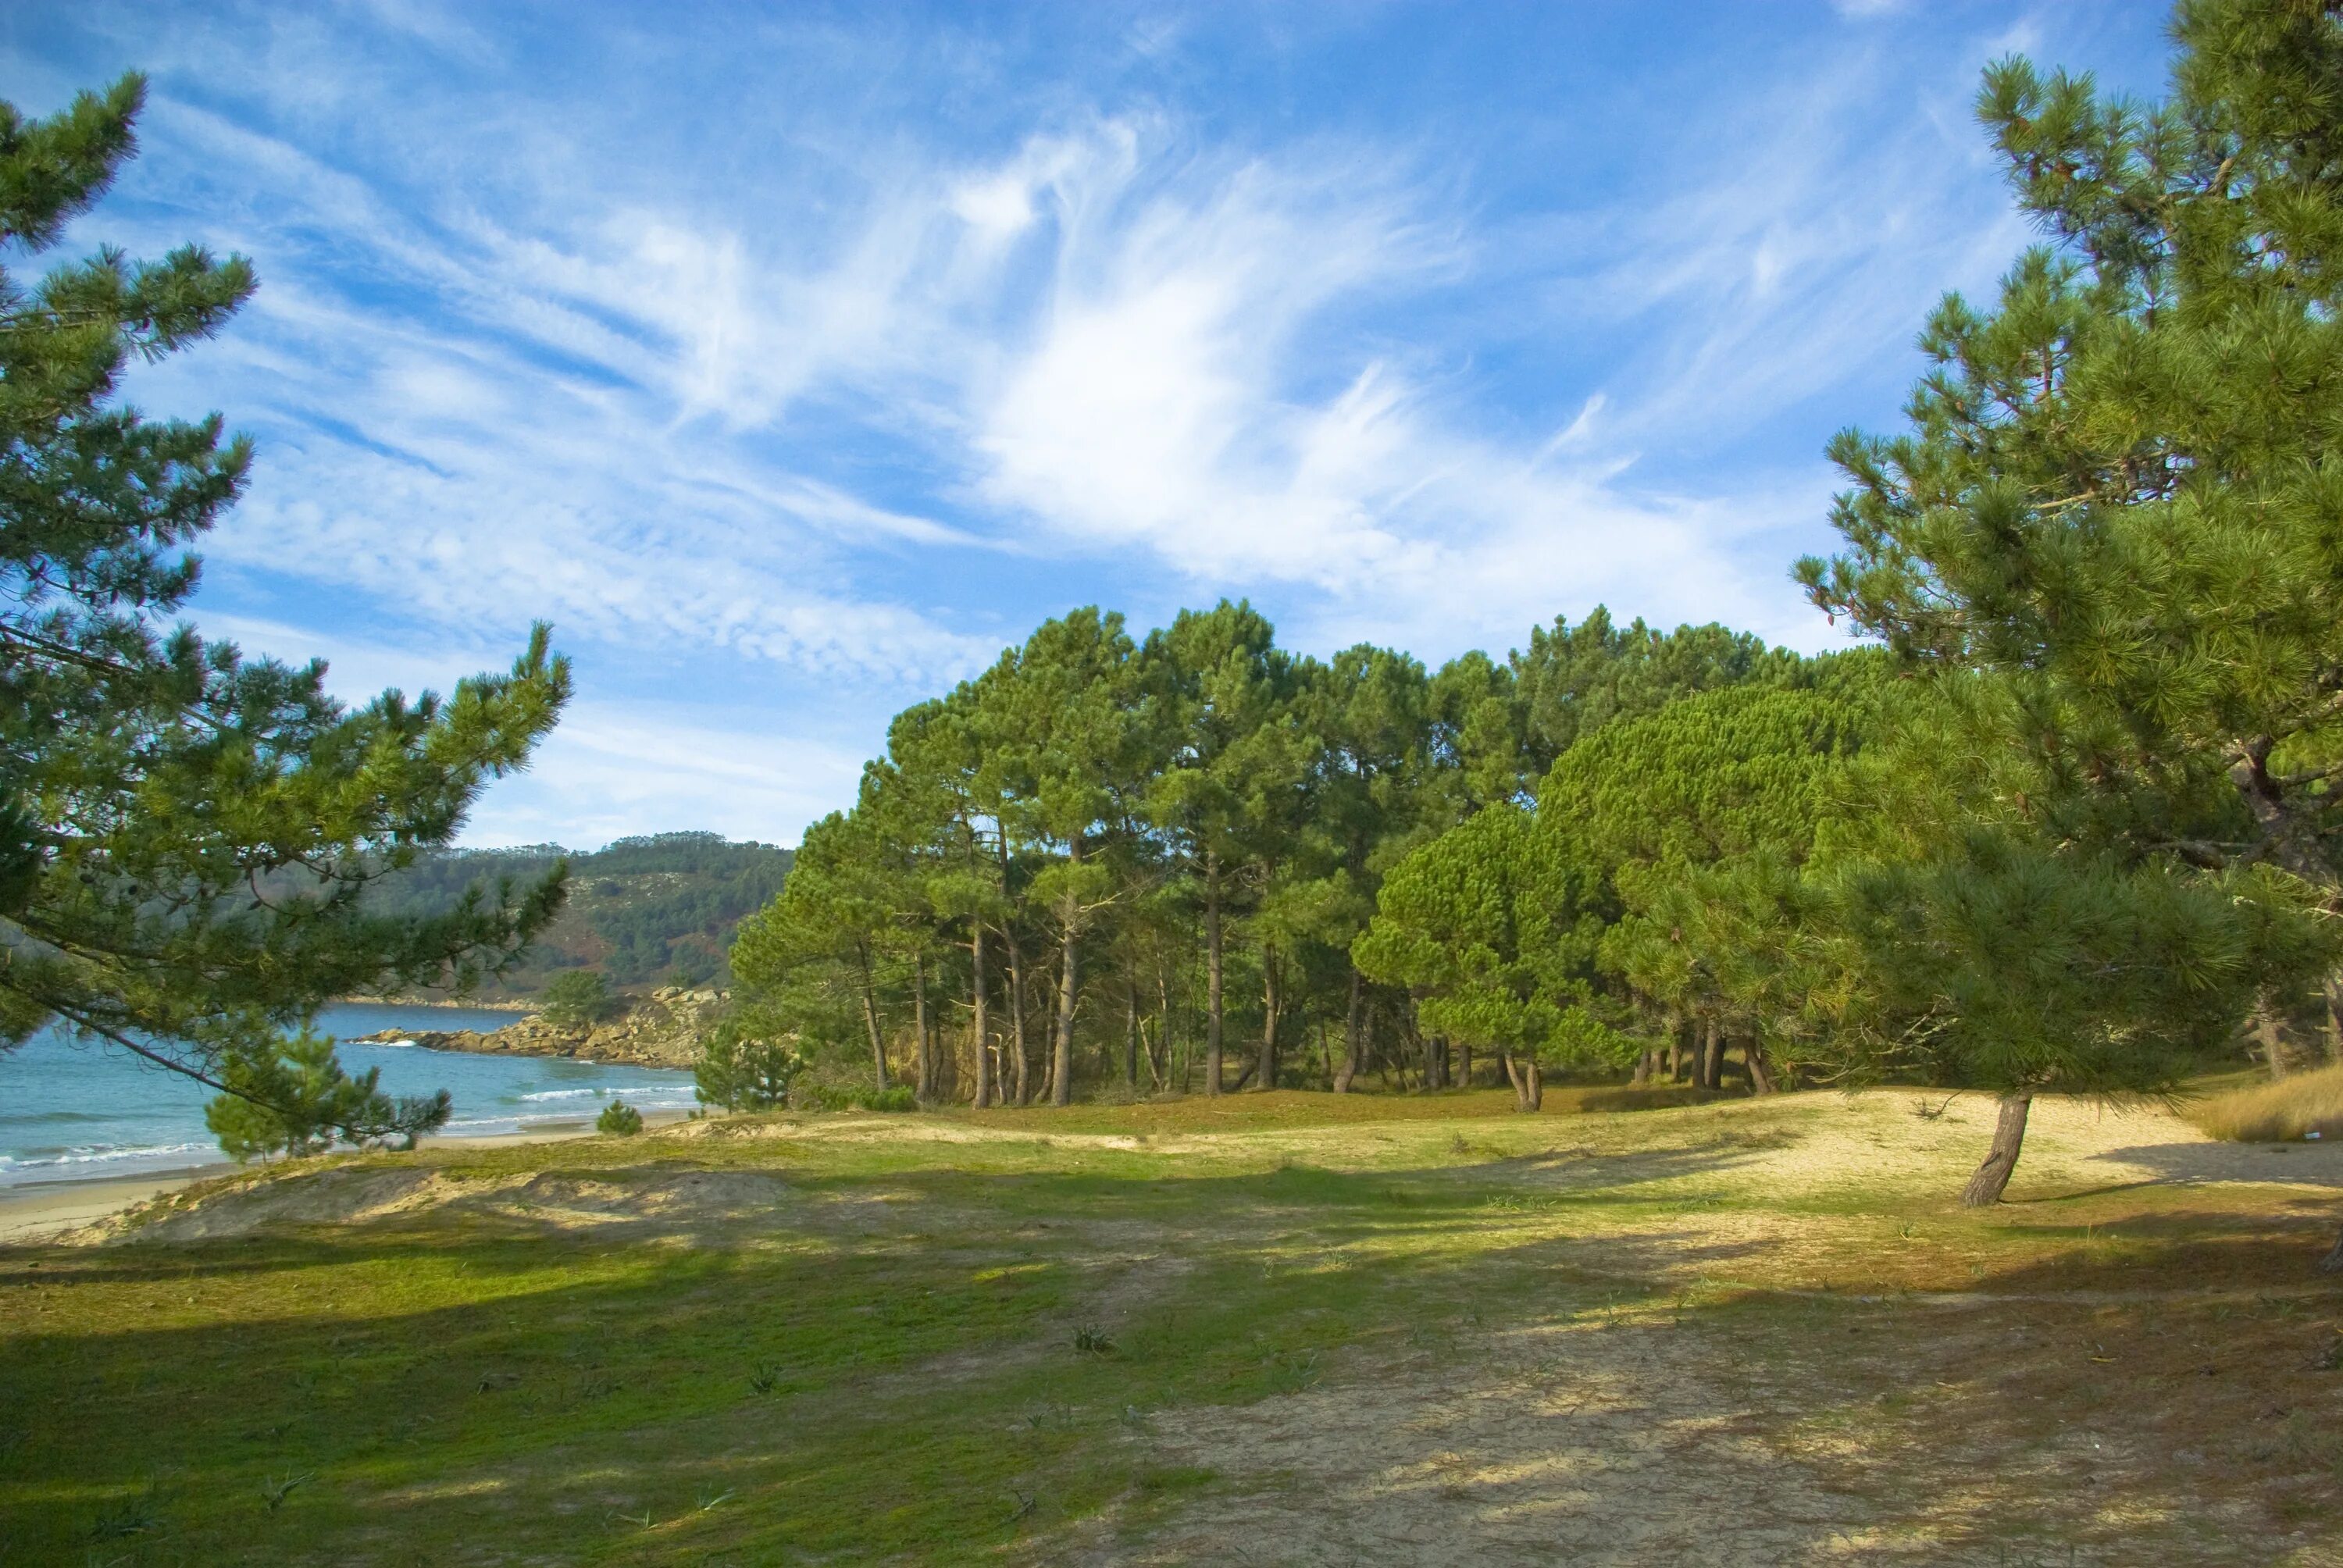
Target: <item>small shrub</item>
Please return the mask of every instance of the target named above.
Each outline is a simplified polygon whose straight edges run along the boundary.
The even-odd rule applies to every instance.
[[[265,1477],[261,1492],[261,1495],[268,1513],[277,1512],[295,1491],[315,1479],[314,1472],[287,1474],[282,1481],[273,1476]]]
[[[2322,1140],[2343,1138],[2343,1065],[2302,1073],[2201,1100],[2184,1108],[2187,1119],[2210,1136],[2229,1141],[2253,1142],[2295,1141],[2317,1132]]]
[[[547,1021],[565,1029],[586,1029],[610,1017],[620,1005],[601,972],[588,970],[567,970],[550,978],[544,988],[541,1015]]]
[[[152,1480],[140,1492],[101,1507],[88,1532],[96,1541],[110,1541],[164,1530],[166,1523],[162,1510],[166,1497]]]
[[[792,1086],[809,1063],[793,1041],[782,1039],[753,1038],[736,1019],[719,1025],[703,1043],[702,1056],[695,1070],[697,1099],[733,1111],[765,1111],[788,1104]]]
[[[880,1112],[907,1112],[917,1109],[916,1096],[909,1087],[894,1086],[883,1091],[828,1085],[811,1085],[803,1090],[798,1098],[801,1109],[827,1111],[855,1110]]]
[[[1114,1343],[1102,1330],[1088,1326],[1076,1328],[1072,1342],[1073,1348],[1079,1354],[1103,1355],[1111,1353],[1115,1348]]]
[[[596,1129],[600,1133],[622,1136],[639,1135],[644,1129],[643,1116],[639,1111],[621,1100],[614,1100],[603,1109],[597,1120]]]

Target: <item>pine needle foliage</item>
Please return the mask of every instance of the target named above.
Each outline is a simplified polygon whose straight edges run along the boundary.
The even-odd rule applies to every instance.
[[[2192,0],[2177,10],[2174,95],[2152,106],[2102,95],[2091,82],[2008,59],[1989,69],[1977,106],[2022,206],[2048,234],[2008,273],[1990,310],[1947,296],[1921,339],[1934,367],[1915,390],[1904,435],[1841,434],[1831,453],[1851,481],[1834,514],[1849,548],[1798,568],[1816,604],[1881,637],[1916,668],[1991,676],[1991,792],[2057,841],[2097,845],[2210,870],[2268,863],[2337,901],[2343,744],[2343,20],[2335,7],[2293,0]]]
[[[216,416],[194,422],[147,419],[120,398],[126,367],[166,357],[221,330],[256,286],[249,263],[188,246],[146,263],[109,247],[26,281],[16,269],[96,203],[134,149],[144,83],[133,75],[44,120],[0,110],[0,1042],[14,1045],[53,1020],[199,1079],[284,1120],[287,1139],[307,1141],[328,1112],[349,1136],[383,1136],[377,1098],[335,1083],[306,1043],[288,1060],[283,1038],[335,995],[427,984],[463,986],[508,960],[558,907],[561,876],[479,891],[428,919],[371,914],[358,896],[367,881],[450,839],[485,781],[522,766],[567,699],[570,672],[538,627],[508,673],[464,680],[448,698],[389,692],[355,710],[326,694],[324,668],[248,658],[176,619],[199,581],[194,546],[242,493],[253,451]],[[304,1088],[282,1103],[266,1099],[297,1079]]]
[[[239,1052],[223,1069],[227,1091],[206,1106],[206,1122],[229,1157],[240,1163],[274,1155],[298,1156],[322,1152],[339,1141],[359,1145],[397,1141],[411,1148],[417,1136],[445,1125],[453,1109],[448,1092],[394,1100],[378,1091],[377,1068],[351,1079],[336,1060],[333,1040],[304,1028],[270,1057]]]
[[[1934,689],[1905,752],[1938,796],[1895,824],[1910,854],[1853,886],[1853,919],[1880,947],[1884,1034],[1951,1079],[2004,1090],[2157,1091],[2230,1037],[2252,1000],[2298,990],[2333,962],[2343,871],[2343,10],[2302,0],[2187,0],[2175,13],[2176,61],[2168,99],[2142,104],[2014,58],[1988,69],[1976,107],[2021,206],[2044,230],[1986,307],[1948,295],[1920,339],[1933,367],[1914,390],[1902,435],[1841,434],[1830,452],[1851,483],[1834,512],[1847,549],[1797,568],[1815,604],[1879,638]]]

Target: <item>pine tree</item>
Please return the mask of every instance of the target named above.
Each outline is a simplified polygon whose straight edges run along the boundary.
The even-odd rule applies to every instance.
[[[1866,690],[1815,689],[1815,672],[1803,670],[1800,685],[1738,685],[1684,698],[1644,716],[1617,720],[1584,737],[1559,759],[1540,792],[1540,823],[1570,843],[1570,857],[1601,877],[1606,918],[1603,968],[1624,984],[1630,1010],[1605,1021],[1684,1031],[1694,1052],[1694,1081],[1717,1089],[1727,1041],[1740,1044],[1754,1089],[1769,1085],[1768,1048],[1778,1052],[1798,1031],[1807,976],[1798,960],[1809,915],[1802,877],[1828,820],[1842,811],[1841,778],[1869,731],[1876,706]]]
[[[1223,601],[1211,612],[1182,611],[1170,628],[1150,634],[1142,654],[1150,699],[1162,708],[1167,756],[1148,791],[1148,813],[1172,840],[1173,851],[1196,890],[1204,930],[1206,1051],[1205,1093],[1217,1096],[1224,1089],[1226,935],[1231,903],[1240,875],[1257,864],[1264,811],[1277,795],[1299,788],[1301,772],[1291,709],[1297,684],[1292,658],[1274,647],[1272,627],[1246,603]]]
[[[0,1040],[14,1045],[54,1020],[300,1121],[313,1105],[266,1101],[284,1080],[283,1036],[338,994],[424,984],[463,986],[508,961],[558,907],[562,876],[474,893],[429,919],[371,913],[359,896],[370,880],[450,840],[486,780],[522,766],[567,699],[570,674],[539,627],[508,675],[462,681],[449,699],[390,693],[354,711],[326,695],[323,668],[252,660],[174,620],[198,583],[194,545],[243,490],[253,452],[216,417],[195,422],[147,420],[119,399],[125,367],[164,357],[220,330],[256,287],[250,265],[189,246],[142,264],[109,248],[26,284],[0,270]],[[0,243],[35,255],[99,198],[132,152],[144,84],[134,75],[43,121],[0,104]],[[364,1095],[347,1104],[350,1136],[389,1133]]]
[[[378,1068],[350,1079],[335,1057],[334,1041],[305,1027],[271,1054],[238,1053],[223,1066],[226,1091],[207,1104],[205,1121],[229,1157],[240,1163],[271,1155],[298,1156],[323,1151],[338,1141],[361,1145],[399,1140],[411,1149],[417,1137],[444,1125],[453,1108],[446,1090],[430,1096],[392,1099],[377,1090]]]
[[[2320,946],[2299,912],[2342,913],[2343,769],[2343,16],[2307,0],[2191,0],[2177,8],[2172,96],[2139,104],[2012,59],[1988,70],[1977,106],[2023,208],[2048,233],[2007,275],[1990,310],[1947,296],[1921,339],[1935,367],[1912,395],[1909,432],[1891,439],[1844,433],[1831,453],[1853,483],[1835,511],[1848,550],[1798,568],[1817,605],[1883,638],[1913,668],[1936,674],[1981,763],[1969,792],[1979,826],[1905,890],[1933,902],[1880,920],[1911,934],[1906,958],[1937,965],[1931,989],[1976,1077],[2005,1094],[2004,1130],[1971,1197],[1991,1201],[2016,1159],[2026,1097],[2036,1089],[2132,1090],[2158,1087],[2188,1053],[2225,1043],[2256,993],[2284,987]]]
[[[1583,1007],[1591,995],[1603,925],[1589,899],[1593,879],[1566,858],[1563,839],[1511,802],[1493,805],[1405,856],[1383,879],[1373,921],[1353,947],[1360,969],[1382,981],[1408,988],[1417,997],[1424,1028],[1499,1050],[1523,1111],[1540,1109],[1544,1065],[1584,1036]]]
[[[620,1004],[599,970],[572,968],[554,975],[543,987],[541,1012],[546,1020],[564,1029],[586,1030],[611,1016]]]
[[[736,1111],[764,1111],[786,1106],[794,1081],[809,1063],[792,1040],[781,1037],[768,1020],[751,1010],[739,1013],[719,1024],[704,1043],[700,1060],[695,1066],[695,1096],[700,1102]]]

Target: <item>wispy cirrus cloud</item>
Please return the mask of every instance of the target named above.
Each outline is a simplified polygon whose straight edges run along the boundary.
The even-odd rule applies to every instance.
[[[1919,317],[1942,287],[1985,284],[2022,241],[1966,118],[1976,66],[2015,36],[2130,39],[2121,6],[1875,7],[1862,28],[1732,7],[1611,22],[1570,9],[1465,20],[1401,6],[1275,19],[1174,5],[1135,21],[1071,9],[1017,21],[947,13],[818,17],[723,5],[654,27],[627,6],[495,13],[409,0],[322,6],[59,10],[36,30],[0,20],[0,73],[28,103],[135,62],[156,70],[144,157],[84,233],[150,252],[191,236],[256,256],[265,287],[230,335],[138,380],[157,407],[224,409],[263,441],[254,493],[212,543],[204,617],[351,650],[352,677],[431,654],[493,655],[543,616],[578,653],[588,692],[527,783],[492,797],[474,833],[558,838],[704,824],[788,840],[818,807],[842,804],[891,710],[972,670],[1041,617],[1094,598],[1148,618],[1222,595],[1250,595],[1309,649],[1369,638],[1436,658],[1606,601],[1622,616],[1732,622],[1809,647],[1827,640],[1784,577],[1789,557],[1827,542],[1822,438],[1843,422],[1892,419]]]

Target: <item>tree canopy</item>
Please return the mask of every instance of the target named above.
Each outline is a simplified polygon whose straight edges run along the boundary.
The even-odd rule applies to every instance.
[[[1530,653],[1464,656],[1434,672],[1399,651],[1363,645],[1319,661],[1279,648],[1268,620],[1245,604],[1226,602],[1133,640],[1116,615],[1085,608],[1047,624],[975,679],[898,718],[854,808],[810,829],[781,897],[743,926],[731,960],[754,1007],[841,1063],[851,1034],[880,1088],[898,1039],[924,1094],[1067,1101],[1081,1078],[1096,1088],[1195,1082],[1208,1093],[1312,1081],[1344,1089],[1363,1070],[1452,1082],[1457,1050],[1496,1049],[1522,1069],[1625,1039],[1587,1009],[1610,884],[1528,823],[1541,777],[1528,770],[1563,732],[1581,747],[1694,693],[1813,686],[1815,662],[1715,627],[1616,630],[1604,614],[1536,630]],[[1486,877],[1538,906],[1446,909]],[[1442,951],[1472,929],[1497,920],[1471,955]],[[1567,934],[1574,958],[1545,950]]]

